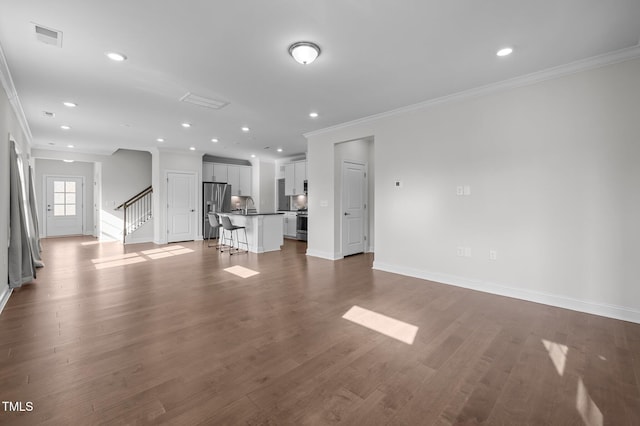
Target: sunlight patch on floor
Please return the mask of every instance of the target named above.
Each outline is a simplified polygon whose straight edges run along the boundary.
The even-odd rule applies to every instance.
[[[98,270],[127,265],[144,262],[147,260],[137,255],[135,257],[131,257],[118,260],[109,261],[95,264],[95,268]]]
[[[259,274],[259,272],[238,265],[231,267],[223,269],[226,271],[242,278],[248,278]]]
[[[412,345],[419,328],[416,326],[375,312],[358,306],[354,306],[341,317],[355,323],[405,343]]]
[[[179,255],[190,253],[194,252],[194,250],[186,248],[180,245],[173,245],[165,247],[156,249],[142,251],[141,253],[147,256],[152,259],[159,259]]]
[[[94,264],[96,269],[103,269],[120,266],[124,266],[132,264],[144,262],[149,259],[153,260],[180,255],[194,252],[195,251],[180,245],[169,245],[171,246],[137,252],[128,253],[94,259],[90,260]]]
[[[551,360],[553,363],[559,375],[563,377],[568,351],[568,347],[565,345],[543,339],[541,340],[547,351]]]
[[[576,398],[576,408],[580,414],[586,426],[603,426],[603,414],[588,393],[581,376],[578,381],[578,386]]]

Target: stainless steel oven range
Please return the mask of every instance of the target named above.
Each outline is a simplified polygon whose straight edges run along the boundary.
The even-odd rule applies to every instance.
[[[307,241],[307,233],[308,229],[307,225],[308,217],[306,209],[302,209],[297,211],[296,230],[296,237],[298,240]]]

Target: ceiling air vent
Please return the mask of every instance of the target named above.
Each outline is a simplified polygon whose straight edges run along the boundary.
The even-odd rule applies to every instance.
[[[211,109],[220,109],[228,105],[229,102],[219,100],[211,99],[196,95],[188,91],[184,96],[180,98],[180,101],[194,104],[203,107]]]
[[[62,47],[62,39],[63,33],[60,31],[45,27],[35,23],[32,23],[34,29],[34,33],[37,40],[43,43],[59,47]]]
[[[43,111],[43,115],[46,117],[51,118],[55,118],[55,113],[48,111]]]

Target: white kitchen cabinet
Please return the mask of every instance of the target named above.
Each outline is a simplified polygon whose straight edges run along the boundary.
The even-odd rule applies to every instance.
[[[219,182],[223,183],[228,182],[228,164],[213,163],[213,181],[215,182]]]
[[[252,192],[252,170],[250,166],[244,166],[228,165],[227,172],[228,180],[227,178],[227,183],[231,185],[232,191],[232,195],[237,196],[251,196]]]
[[[293,163],[285,164],[285,195],[288,196],[295,195],[294,192],[295,168]]]
[[[238,195],[245,196],[251,196],[252,192],[252,171],[251,167],[240,166],[239,173],[239,190]]]
[[[207,182],[214,181],[214,163],[204,162],[203,165],[203,171],[202,178],[203,182]]]
[[[306,179],[306,161],[300,161],[296,162],[285,164],[285,195],[289,196],[294,195],[299,195],[304,193],[304,182]]]
[[[294,163],[295,178],[294,179],[294,191],[295,195],[302,194],[304,193],[304,182],[306,179],[306,161],[300,161]]]
[[[284,214],[283,231],[285,237],[296,238],[297,234],[296,235],[297,221],[297,216],[295,212],[287,212]]]

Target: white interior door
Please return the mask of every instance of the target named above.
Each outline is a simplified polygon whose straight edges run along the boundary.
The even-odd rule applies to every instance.
[[[365,201],[366,180],[365,165],[347,162],[343,162],[342,180],[342,254],[345,256],[364,252]]]
[[[195,175],[189,173],[169,172],[167,176],[168,188],[167,199],[168,209],[167,219],[168,229],[168,242],[195,240],[196,206],[196,202]]]
[[[50,237],[57,236],[78,235],[83,234],[83,220],[84,216],[83,195],[83,177],[64,177],[48,176],[46,179],[46,236]]]

